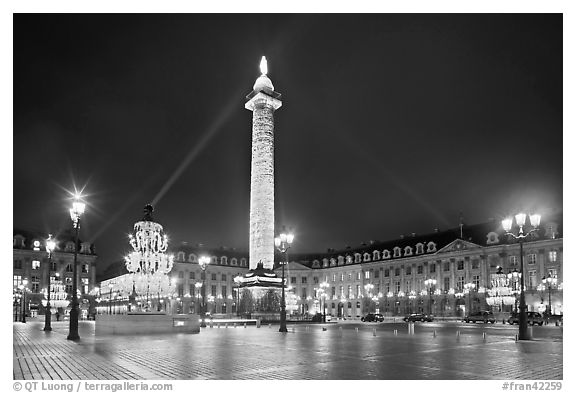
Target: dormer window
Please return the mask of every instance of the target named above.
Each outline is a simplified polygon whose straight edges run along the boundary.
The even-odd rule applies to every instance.
[[[422,254],[424,251],[424,245],[421,243],[417,243],[416,246],[416,254]]]
[[[197,256],[195,254],[191,253],[190,255],[189,253],[188,261],[192,263],[196,263],[197,261]]]
[[[360,263],[361,261],[361,255],[359,253],[355,253],[355,263]]]
[[[322,266],[326,268],[329,267],[329,260],[326,258],[325,257],[322,261]]]
[[[344,264],[344,257],[340,255],[341,256],[336,257],[338,258],[338,264],[339,266]]]
[[[493,244],[498,244],[499,242],[499,237],[497,233],[495,232],[490,232],[489,234],[488,232],[486,244],[490,245]]]
[[[330,258],[330,267],[336,266],[336,259],[334,258]]]
[[[75,248],[74,243],[70,241],[68,241],[65,246],[65,251],[68,252],[74,252]]]
[[[408,246],[404,248],[404,255],[406,256],[408,256],[412,255],[412,248],[409,246]]]
[[[240,266],[242,267],[246,267],[246,264],[247,262],[245,258],[241,258],[240,262]]]
[[[390,252],[389,250],[384,250],[383,253],[383,259],[389,259],[391,257]]]
[[[394,247],[394,257],[400,257],[401,255],[401,248],[399,247]]]
[[[87,254],[91,254],[91,252],[90,248],[91,244],[87,242],[82,242],[81,245],[80,253]]]
[[[226,256],[222,256],[220,259],[220,264],[223,265],[228,265],[228,260]]]
[[[185,253],[181,251],[177,253],[177,257],[176,260],[180,262],[185,262]]]
[[[429,242],[427,245],[427,252],[436,252],[436,244],[433,242]]]
[[[374,250],[376,251],[373,251],[373,260],[379,260],[380,258],[380,252],[378,250]]]
[[[370,254],[368,253],[364,253],[363,257],[363,261],[365,262],[370,261]]]
[[[15,235],[13,239],[13,247],[16,248],[22,248],[25,246],[24,237],[21,235]]]
[[[237,258],[231,258],[230,262],[231,266],[237,266]]]
[[[320,262],[318,260],[314,260],[312,266],[314,268],[319,268],[320,266]],[[317,281],[317,277],[315,277],[316,280],[314,281]]]
[[[352,264],[353,262],[352,257],[351,255],[347,255],[346,258],[346,264]]]

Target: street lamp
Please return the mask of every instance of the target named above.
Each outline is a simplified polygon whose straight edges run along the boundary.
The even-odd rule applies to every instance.
[[[471,299],[472,295],[471,293],[474,288],[475,288],[475,284],[473,283],[467,283],[465,284],[464,285],[464,293],[467,294],[468,294],[468,300],[469,306],[468,311],[468,315],[470,315],[472,310],[472,303]]]
[[[206,295],[205,297],[206,291],[205,285],[206,275],[206,269],[208,264],[210,264],[211,260],[208,256],[201,256],[199,259],[199,264],[202,271],[202,301],[201,322],[200,327],[206,327],[205,321],[206,305],[206,301],[205,303]]]
[[[431,279],[426,279],[424,282],[425,285],[428,290],[429,298],[429,314],[432,315],[432,299],[433,289],[436,284],[436,279],[429,278]]]
[[[240,274],[238,274],[238,275],[234,277],[234,281],[237,286],[236,291],[236,312],[237,318],[239,315],[239,295],[240,285],[242,282],[242,278]]]
[[[49,233],[49,237],[46,241],[46,250],[48,254],[49,259],[48,260],[48,275],[47,298],[47,302],[45,312],[45,322],[44,331],[52,331],[51,324],[50,296],[51,292],[50,283],[51,279],[50,275],[51,265],[51,261],[52,253],[56,246],[56,242],[52,239],[52,235]]]
[[[551,302],[551,292],[552,286],[557,284],[557,278],[555,277],[551,277],[553,276],[549,273],[547,277],[543,277],[542,282],[543,284],[547,285],[548,293],[548,306],[546,310],[546,312],[549,317],[552,313]]]
[[[291,233],[286,233],[282,232],[279,236],[274,239],[275,245],[278,251],[284,254],[285,258],[285,261],[282,265],[282,293],[281,304],[280,323],[280,327],[279,332],[287,332],[286,321],[286,313],[285,290],[285,266],[288,262],[288,256],[287,251],[292,243],[295,236]]]
[[[517,240],[520,245],[520,302],[519,325],[519,329],[518,340],[529,340],[528,327],[527,321],[526,306],[524,287],[524,273],[523,250],[523,244],[526,238],[536,231],[540,223],[540,215],[536,214],[530,215],[530,223],[533,228],[525,234],[523,226],[524,227],[526,218],[526,214],[520,213],[515,216],[517,226],[519,227],[517,235],[511,232],[513,224],[513,218],[507,218],[502,221],[502,226],[507,235]]]
[[[80,338],[78,331],[78,322],[79,312],[77,288],[78,273],[77,265],[78,243],[79,232],[81,215],[84,213],[85,205],[80,199],[80,195],[76,193],[72,207],[69,211],[72,222],[75,229],[75,239],[73,272],[72,301],[70,314],[69,333],[67,337],[68,340],[79,340]]]
[[[326,298],[329,285],[329,283],[325,281],[321,283],[320,284],[320,288],[322,292],[323,308],[323,315],[322,317],[323,323],[326,323]]]
[[[22,295],[22,304],[21,308],[22,312],[21,321],[22,323],[26,323],[26,295],[28,280],[23,278],[22,283],[19,287],[21,289]]]

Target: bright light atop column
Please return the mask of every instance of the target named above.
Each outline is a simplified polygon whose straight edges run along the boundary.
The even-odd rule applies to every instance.
[[[276,247],[280,247],[281,245],[281,239],[278,237],[277,236],[274,240],[274,243]]]
[[[261,62],[260,65],[261,74],[266,75],[268,71],[267,65],[267,61],[265,57],[266,56],[262,56]]]
[[[46,248],[49,253],[53,251],[54,250],[56,246],[56,242],[52,239],[52,235],[50,234],[49,233],[49,237],[46,242]]]
[[[287,241],[287,235],[285,233],[281,233],[280,235],[280,239],[281,243],[286,243]]]
[[[294,234],[290,233],[288,233],[286,237],[287,237],[287,242],[288,244],[292,244],[294,238]]]
[[[536,228],[539,226],[541,217],[539,214],[534,214],[530,215],[530,222],[533,227]]]
[[[503,229],[507,232],[509,232],[511,230],[512,226],[512,218],[507,218],[503,220],[502,219],[502,223]]]
[[[517,225],[522,226],[526,225],[525,224],[526,216],[527,215],[523,213],[519,213],[515,216]]]

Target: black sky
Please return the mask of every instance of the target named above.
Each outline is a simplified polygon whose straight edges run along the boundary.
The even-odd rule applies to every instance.
[[[258,76],[260,56],[267,56],[270,78],[283,97],[283,106],[276,114],[276,223],[295,227],[294,252],[322,251],[372,240],[390,240],[404,233],[425,233],[458,225],[460,211],[468,224],[482,222],[524,209],[537,210],[545,215],[562,210],[562,15],[553,14],[307,15],[195,14],[167,15],[19,15],[14,15],[14,227],[55,232],[70,225],[68,191],[83,187],[88,205],[80,237],[95,242],[103,266],[121,258],[128,249],[126,237],[146,203],[155,201],[155,218],[163,224],[174,244],[183,241],[248,249],[251,113],[244,108],[244,99]]]

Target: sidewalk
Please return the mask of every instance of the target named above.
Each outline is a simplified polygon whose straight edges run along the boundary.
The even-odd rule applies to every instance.
[[[374,379],[415,380],[424,379],[449,380],[470,379],[547,380],[563,378],[562,341],[516,342],[512,339],[494,336],[484,340],[480,337],[464,334],[457,339],[452,335],[409,335],[404,332],[393,335],[387,332],[378,332],[375,337],[373,329],[340,329],[337,324],[327,326],[326,332],[319,325],[301,326],[289,326],[289,334],[280,334],[276,326],[203,328],[199,334],[94,337],[94,322],[80,322],[80,342],[67,341],[68,323],[53,323],[53,332],[44,332],[42,323],[13,324],[13,379],[104,379],[108,380],[123,379],[288,379],[295,380],[318,379]]]

